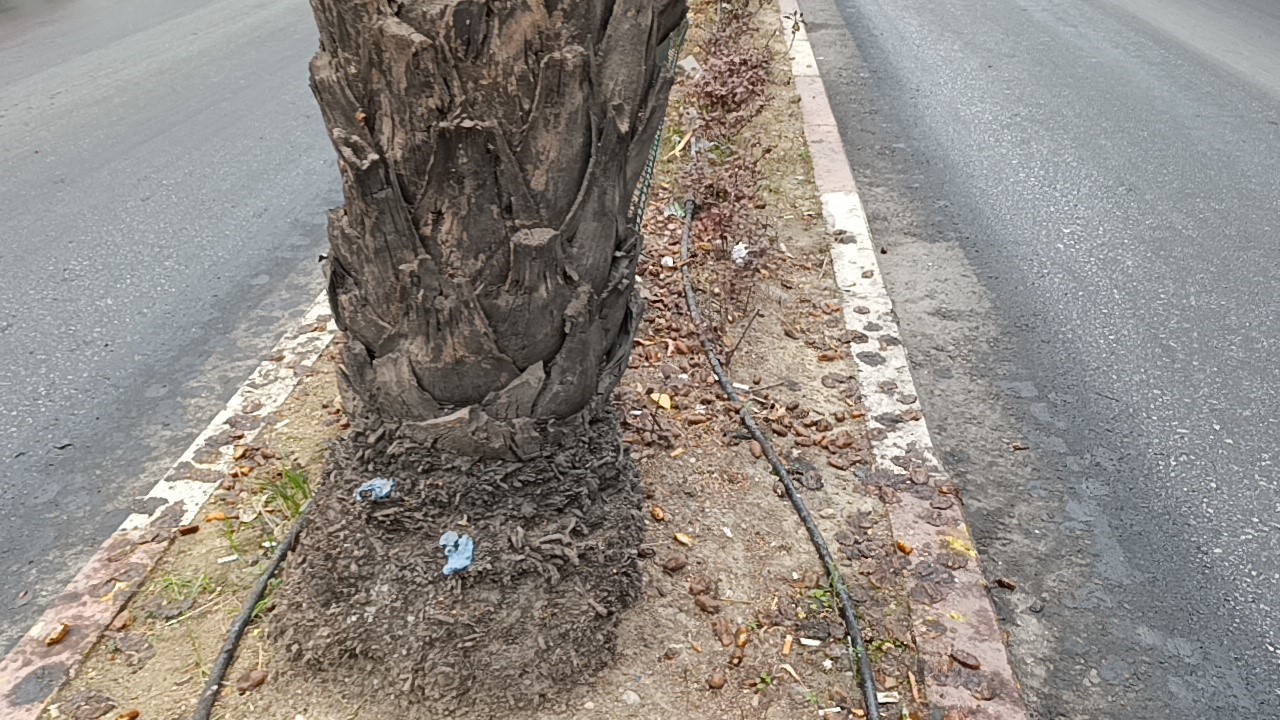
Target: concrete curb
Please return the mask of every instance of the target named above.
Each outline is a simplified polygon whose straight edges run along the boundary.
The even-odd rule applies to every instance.
[[[805,134],[813,160],[814,175],[828,227],[838,238],[830,250],[835,277],[841,292],[847,328],[859,334],[849,348],[856,362],[873,445],[872,483],[881,485],[893,532],[901,548],[910,550],[907,580],[915,642],[922,658],[922,678],[932,717],[947,720],[1027,720],[1028,714],[1010,663],[973,542],[964,519],[960,496],[937,457],[915,390],[892,302],[882,280],[868,223],[818,68],[802,22],[796,23],[797,0],[780,0],[784,37],[790,45],[792,71],[800,99]]]
[[[151,515],[132,514],[93,556],[7,656],[0,660],[0,718],[7,720],[36,720],[56,691],[72,676],[104,631],[137,590],[175,536],[174,528],[190,524],[233,467],[234,444],[221,444],[233,429],[244,433],[239,443],[251,442],[264,427],[263,418],[279,408],[300,381],[298,369],[312,365],[332,340],[335,330],[330,319],[327,295],[321,294],[296,327],[286,334],[227,404],[145,497],[162,502]],[[46,642],[65,625],[65,636],[57,643]]]

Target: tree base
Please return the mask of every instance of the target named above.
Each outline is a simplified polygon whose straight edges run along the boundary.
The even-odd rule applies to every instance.
[[[606,407],[557,424],[561,441],[525,460],[475,459],[439,452],[393,432],[352,432],[331,454],[327,480],[320,489],[291,561],[275,622],[289,658],[308,673],[403,703],[406,717],[503,716],[510,707],[538,705],[605,668],[614,652],[619,613],[640,599],[642,578],[637,553],[642,537],[641,497],[634,465],[620,441],[616,416]],[[474,565],[460,574],[445,578],[440,536],[448,530],[471,535],[476,543]],[[357,503],[356,488],[374,477],[394,478],[396,486],[391,500]]]

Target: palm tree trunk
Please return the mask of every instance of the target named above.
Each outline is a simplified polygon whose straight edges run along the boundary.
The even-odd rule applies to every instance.
[[[340,335],[340,390],[354,427],[335,450],[283,592],[279,622],[292,658],[313,671],[392,693],[425,717],[540,701],[603,666],[609,659],[618,612],[639,597],[640,495],[608,399],[626,366],[640,309],[632,288],[642,238],[630,219],[632,198],[663,116],[671,80],[667,51],[685,12],[684,0],[479,1],[462,0],[312,0],[322,45],[312,64],[313,88],[339,156],[346,205],[330,214],[329,292]],[[446,579],[437,539],[449,529],[475,537],[475,565]],[[355,488],[378,475],[397,481],[391,500],[357,503]]]

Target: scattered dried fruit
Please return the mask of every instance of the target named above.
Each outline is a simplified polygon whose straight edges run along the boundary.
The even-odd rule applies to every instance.
[[[215,511],[206,515],[205,522],[220,522],[228,520],[226,513],[221,511]]]
[[[913,553],[914,549],[908,544],[900,540],[895,543],[897,548],[903,555],[909,555]]]
[[[697,596],[711,593],[713,588],[713,584],[706,576],[696,575],[688,579],[688,590],[691,595]]]
[[[756,440],[752,440],[750,446],[751,453],[754,458],[759,459],[763,457],[763,449],[760,443]]]
[[[135,709],[131,709],[121,713],[116,716],[115,720],[137,720],[141,715],[140,710]]]
[[[694,597],[695,605],[703,612],[709,614],[715,614],[720,612],[721,606],[717,600],[708,595],[702,594]]]
[[[653,519],[658,522],[665,522],[667,518],[665,510],[660,505],[654,505],[651,509],[650,514]]]
[[[264,684],[268,676],[267,672],[262,670],[255,669],[247,671],[238,678],[236,682],[236,688],[238,693],[243,694],[255,689]]]
[[[723,671],[719,670],[715,670],[707,680],[708,687],[713,690],[720,690],[727,684],[727,678]]]

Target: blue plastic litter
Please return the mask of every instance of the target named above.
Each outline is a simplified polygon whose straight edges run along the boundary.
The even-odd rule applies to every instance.
[[[474,540],[468,535],[460,535],[453,531],[448,531],[441,536],[439,544],[444,550],[448,561],[443,570],[444,576],[450,576],[464,571],[470,567],[473,561],[474,549]]]
[[[395,480],[384,478],[376,478],[360,486],[355,492],[355,498],[357,502],[362,502],[367,500],[373,502],[379,502],[390,498],[395,488]]]

